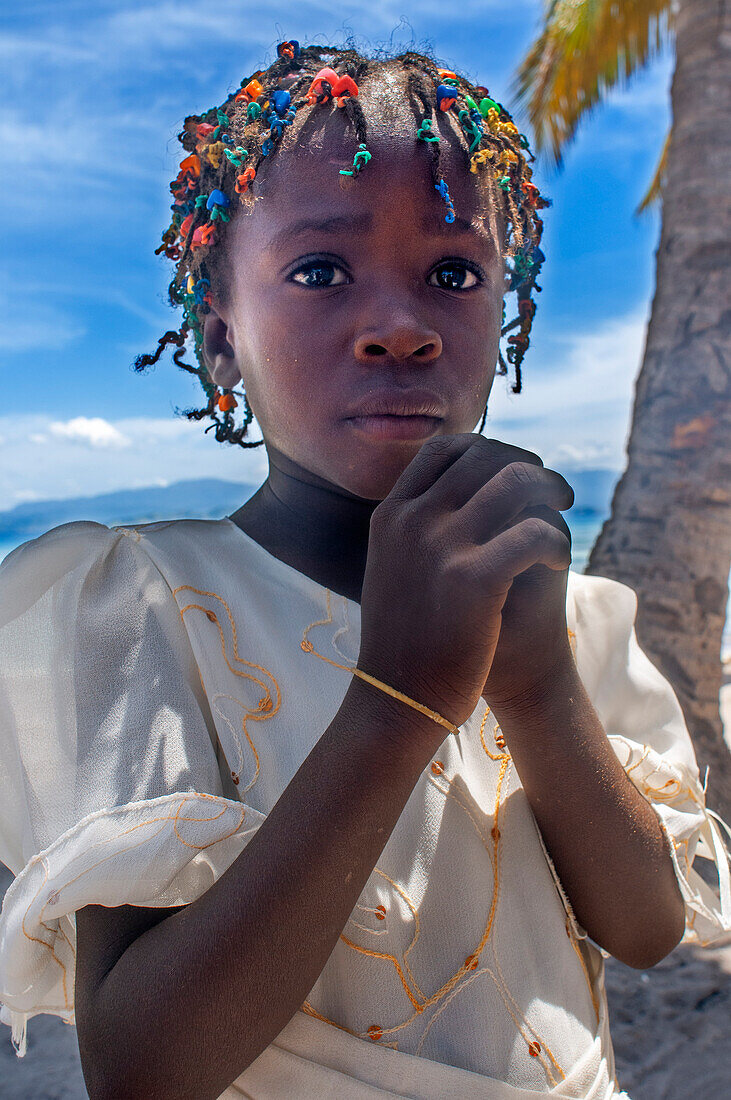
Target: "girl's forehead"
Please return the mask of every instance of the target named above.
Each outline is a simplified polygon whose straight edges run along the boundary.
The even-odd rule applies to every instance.
[[[447,206],[434,184],[431,149],[416,137],[417,126],[413,118],[399,119],[398,126],[379,120],[368,128],[369,163],[355,178],[340,175],[341,170],[351,169],[358,142],[350,127],[345,125],[344,113],[332,114],[311,141],[303,134],[287,148],[281,148],[266,168],[257,197],[252,199],[240,220],[240,230],[246,235],[248,224],[275,231],[278,224],[306,219],[310,215],[359,218],[360,224],[392,218],[395,228],[422,226],[436,230],[446,238],[464,228],[466,223],[487,229],[489,222],[485,193],[475,174],[470,172],[467,156],[457,135],[443,132],[440,142],[439,175],[446,180],[456,216],[455,223],[445,223]]]

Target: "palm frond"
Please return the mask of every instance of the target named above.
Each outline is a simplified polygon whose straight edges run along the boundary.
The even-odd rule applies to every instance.
[[[547,0],[542,29],[518,70],[514,81],[513,94],[518,103],[525,106],[534,132],[536,151],[549,151],[557,165],[561,164],[563,148],[573,136],[579,121],[611,87],[622,85],[657,53],[669,35],[673,21],[672,0]]]
[[[635,211],[635,215],[640,215],[657,203],[662,198],[662,190],[665,182],[665,178],[667,167],[667,160],[670,141],[670,132],[667,133],[659,161],[652,180],[646,193],[640,204]]]

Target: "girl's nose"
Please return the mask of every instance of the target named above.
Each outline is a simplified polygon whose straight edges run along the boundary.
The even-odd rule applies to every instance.
[[[380,357],[389,356],[395,360],[402,361],[411,359],[427,362],[433,361],[441,354],[443,345],[440,335],[434,330],[415,321],[395,321],[374,326],[362,332],[355,341],[354,351],[357,361],[365,363],[375,362]]]

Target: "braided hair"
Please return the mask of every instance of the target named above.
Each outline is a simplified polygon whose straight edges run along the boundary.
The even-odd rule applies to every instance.
[[[506,325],[504,301],[501,336],[509,334],[505,358],[500,349],[498,374],[508,374],[508,362],[514,369],[513,393],[522,392],[522,361],[528,347],[536,306],[532,296],[544,257],[540,247],[543,225],[537,211],[550,204],[531,181],[533,159],[527,139],[519,132],[507,110],[484,88],[451,71],[438,68],[430,56],[409,51],[388,59],[368,59],[353,49],[313,45],[302,48],[294,39],[277,45],[277,58],[266,71],[256,70],[223,104],[187,118],[178,137],[186,153],[170,189],[173,196],[172,219],[156,252],[175,262],[175,273],[168,290],[171,304],[183,309],[181,328],[163,334],[154,353],[137,356],[133,368],[140,372],[158,361],[165,348],[174,345],[173,362],[198,378],[207,400],[202,407],[182,411],[189,420],[211,419],[216,440],[248,447],[262,445],[245,439],[253,415],[244,393],[214,385],[203,357],[203,317],[209,312],[219,280],[224,226],[230,221],[232,201],[250,201],[263,160],[274,156],[287,129],[301,113],[309,114],[332,102],[345,111],[358,142],[352,166],[339,174],[354,177],[366,168],[371,155],[367,148],[367,119],[358,97],[358,81],[395,63],[407,74],[408,95],[416,126],[415,140],[427,147],[434,186],[446,205],[445,221],[455,221],[454,206],[440,168],[440,138],[436,124],[437,112],[450,112],[464,138],[466,165],[483,186],[495,232],[499,213],[509,282],[508,290],[517,294],[519,315]],[[195,366],[183,360],[191,337]],[[237,397],[243,399],[244,415],[236,426]],[[478,431],[485,425],[486,408]]]

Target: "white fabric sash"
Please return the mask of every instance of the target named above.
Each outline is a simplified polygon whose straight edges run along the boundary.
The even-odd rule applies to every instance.
[[[370,1100],[407,1097],[411,1100],[544,1100],[547,1096],[576,1100],[630,1100],[625,1093],[617,1091],[613,1079],[614,1070],[607,1060],[612,1050],[605,1011],[602,1006],[597,1036],[590,1048],[561,1083],[549,1092],[520,1088],[497,1079],[395,1050],[361,1039],[298,1011],[278,1036],[237,1080],[222,1095],[218,1100],[280,1100],[284,1097],[315,1097],[319,1100]]]

